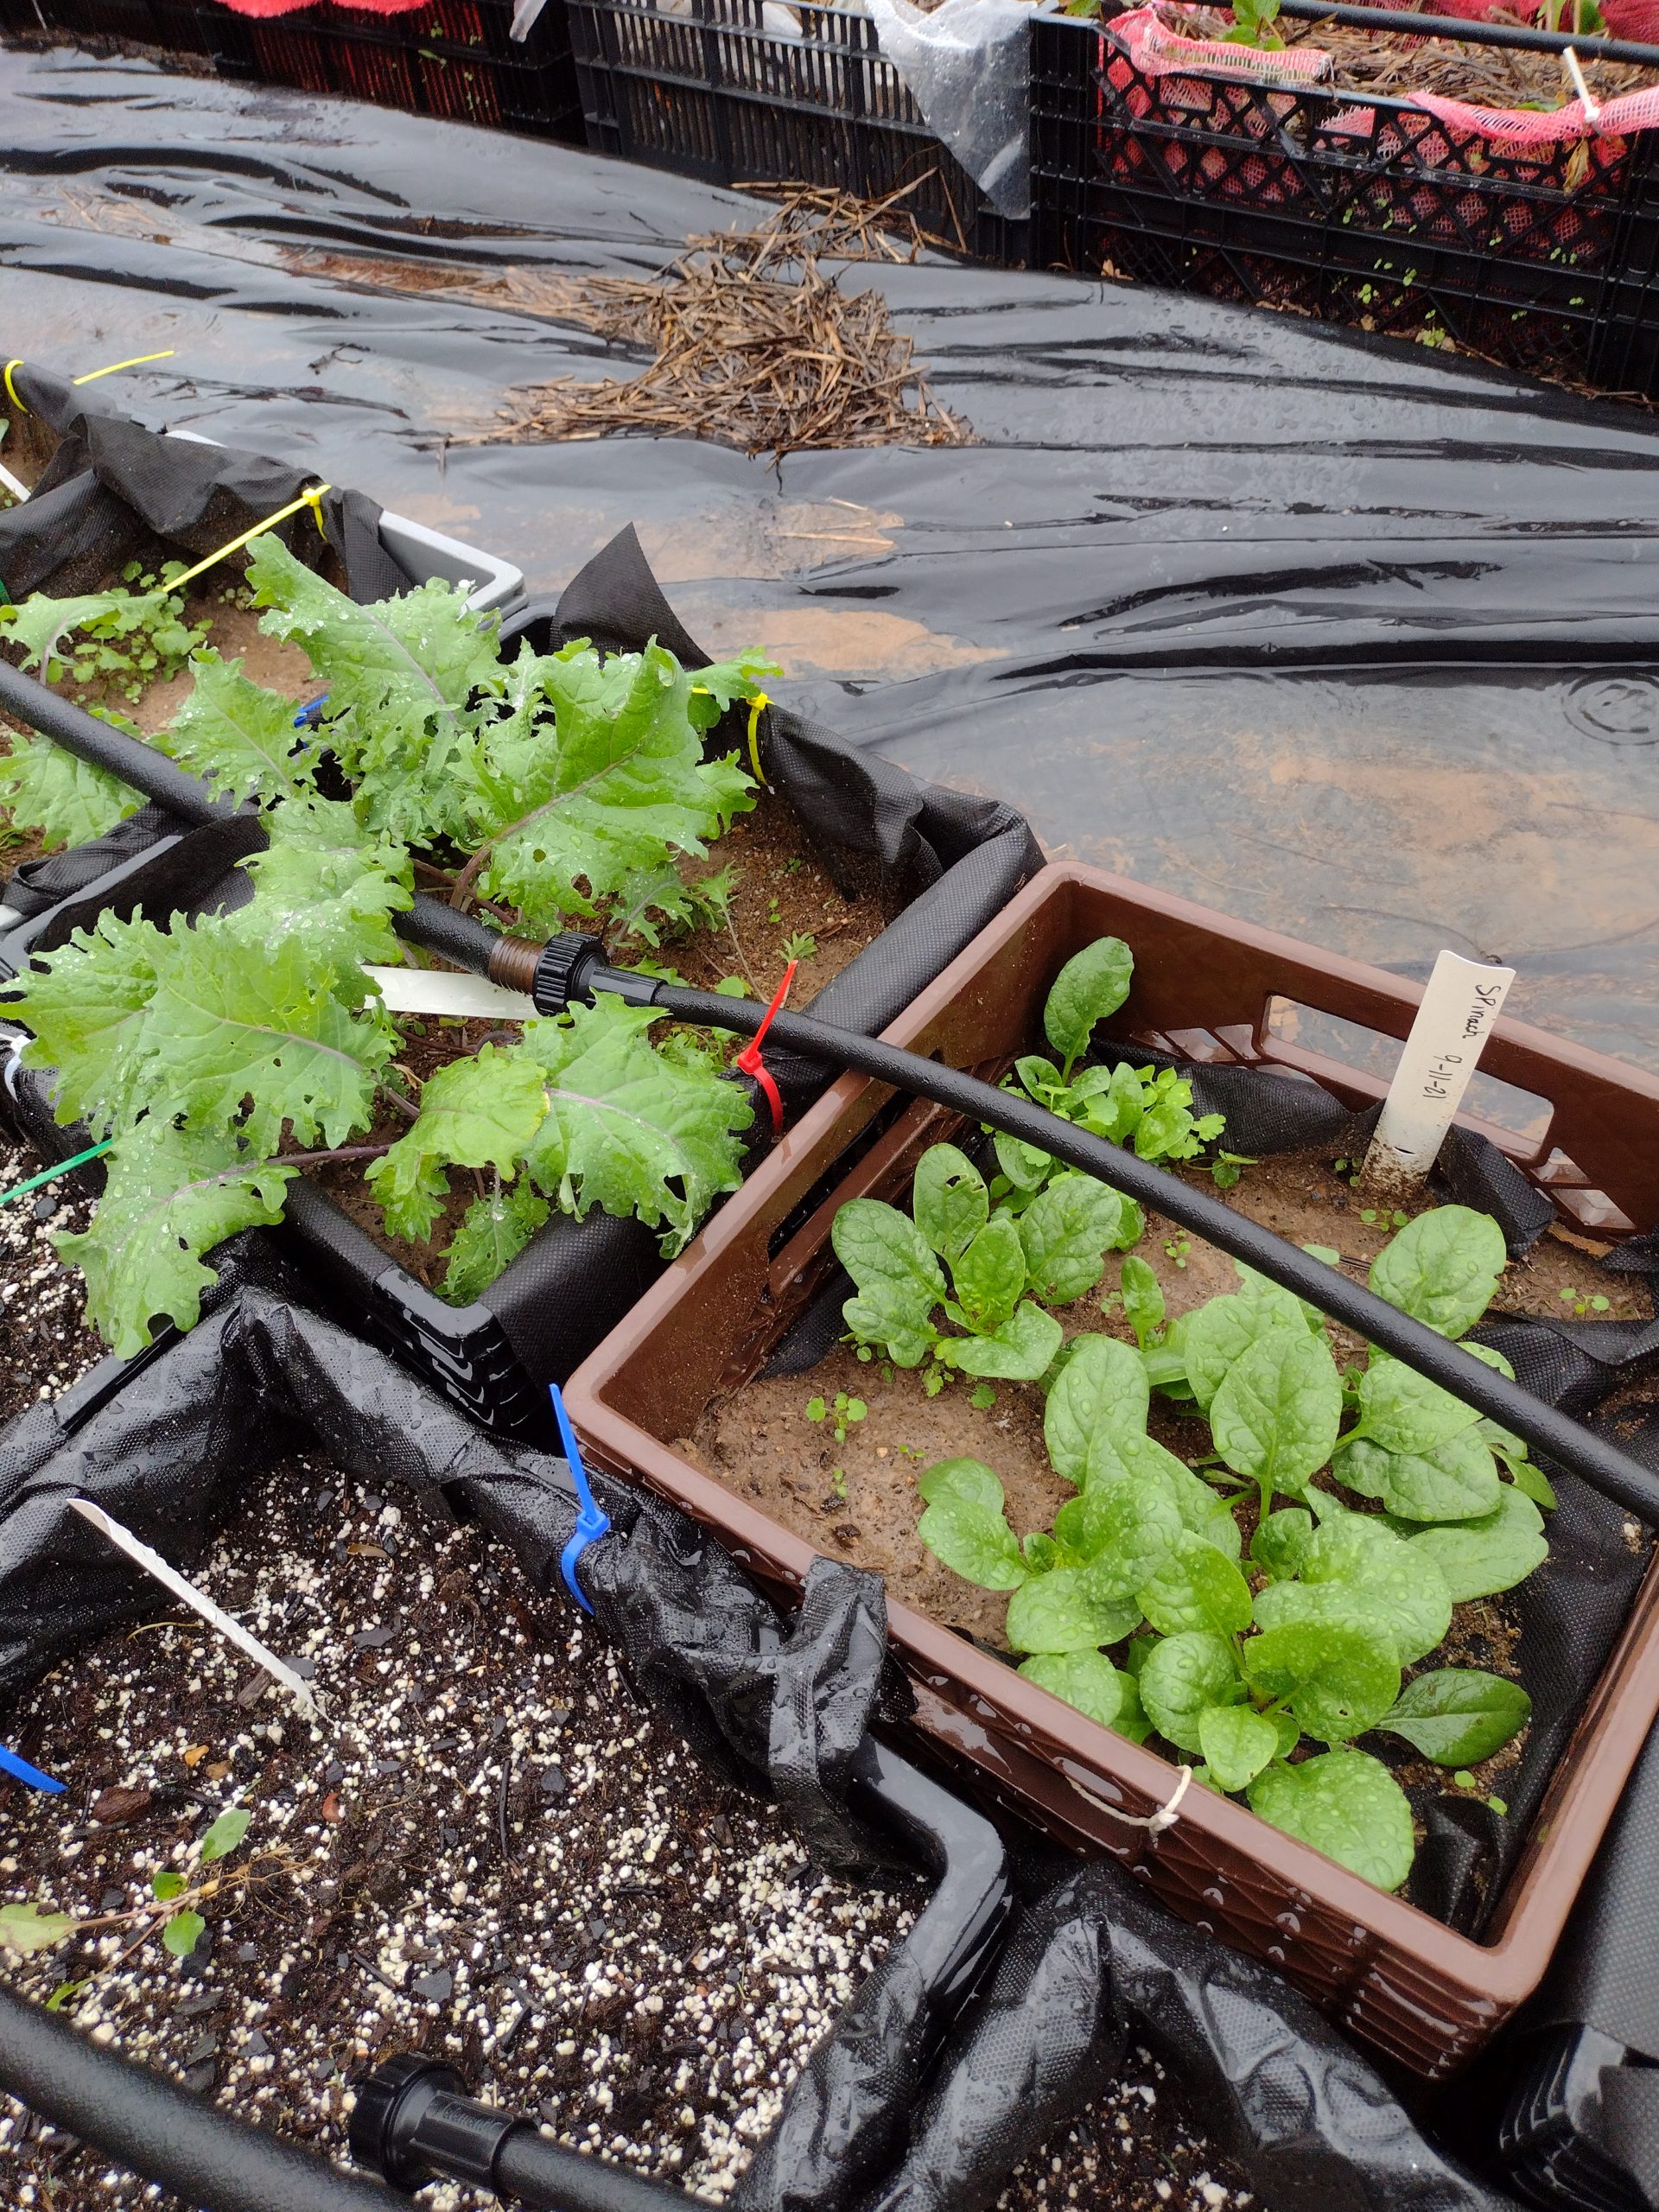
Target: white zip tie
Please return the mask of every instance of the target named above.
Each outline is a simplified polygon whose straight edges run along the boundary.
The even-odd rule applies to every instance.
[[[1094,1791],[1084,1788],[1068,1774],[1072,1787],[1090,1803],[1122,1823],[1144,1828],[1150,1840],[1178,1823],[1179,1808],[1193,1779],[1193,1770],[1184,1763],[1179,1770],[1179,1778],[1169,1798],[1149,1815],[1134,1815],[1123,1812]]]
[[[1574,48],[1569,45],[1562,53],[1562,60],[1582,105],[1586,122],[1592,126],[1599,124],[1603,110],[1592,94]]]
[[[3,464],[0,464],[0,483],[14,498],[20,504],[27,501],[29,497],[29,488]]]
[[[259,1664],[308,1711],[315,1713],[319,1710],[317,1699],[308,1685],[241,1625],[119,1522],[92,1502],[79,1497],[67,1500],[69,1507],[176,1597],[191,1607],[208,1624]]]

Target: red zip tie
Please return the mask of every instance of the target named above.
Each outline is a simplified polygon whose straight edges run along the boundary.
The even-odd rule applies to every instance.
[[[757,1033],[734,1065],[757,1081],[767,1100],[772,1112],[774,1137],[781,1135],[784,1124],[784,1105],[777,1084],[762,1060],[761,1048],[766,1032],[786,999],[798,963],[791,959]]]

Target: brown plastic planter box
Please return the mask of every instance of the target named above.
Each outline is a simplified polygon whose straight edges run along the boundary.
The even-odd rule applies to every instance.
[[[1114,1815],[1145,1815],[1168,1799],[1178,1777],[1166,1758],[1103,1728],[890,1593],[891,1634],[918,1698],[918,1726],[947,1754],[972,1764],[983,1792],[1077,1849],[1110,1851],[1185,1917],[1269,1961],[1353,2032],[1424,2075],[1443,2075],[1472,2054],[1537,1985],[1659,1704],[1659,1568],[1653,1569],[1561,1763],[1484,1942],[1460,1936],[1209,1790],[1189,1790],[1176,1824],[1153,1841]],[[685,1508],[778,1592],[798,1590],[815,1555],[807,1544],[674,1452],[711,1402],[754,1375],[833,1266],[830,1226],[842,1200],[866,1192],[902,1200],[919,1151],[950,1128],[940,1111],[849,1076],[829,1092],[573,1378],[565,1395],[577,1428],[596,1461]],[[1070,865],[1046,868],[886,1033],[890,1040],[990,1076],[1040,1042],[1040,1009],[1052,978],[1069,955],[1103,933],[1120,934],[1135,952],[1135,987],[1112,1031],[1196,1058],[1273,1062],[1310,1072],[1357,1105],[1379,1096],[1385,1080],[1286,1043],[1270,1027],[1274,996],[1399,1038],[1408,1030],[1421,988],[1105,874]],[[1548,1103],[1548,1128],[1526,1135],[1476,1121],[1537,1179],[1575,1225],[1650,1227],[1659,1211],[1659,1082],[1506,1020],[1497,1024],[1482,1064],[1488,1075]]]

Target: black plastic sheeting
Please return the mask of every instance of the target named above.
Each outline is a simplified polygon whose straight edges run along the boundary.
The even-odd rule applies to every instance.
[[[303,96],[159,74],[144,62],[0,55],[0,344],[71,375],[170,345],[178,357],[99,386],[143,416],[277,454],[520,562],[536,588],[556,588],[629,520],[690,632],[715,651],[763,645],[791,671],[788,702],[916,772],[1018,804],[1047,845],[1405,973],[1424,974],[1441,945],[1510,960],[1522,971],[1510,1007],[1563,1035],[1659,1069],[1659,424],[1422,349],[1136,288],[956,265],[857,269],[846,281],[880,285],[944,400],[975,428],[975,447],[810,453],[770,464],[692,440],[610,440],[537,447],[445,443],[493,427],[505,389],[553,376],[617,374],[631,359],[552,315],[548,277],[659,269],[699,230],[753,220],[754,201],[547,145]],[[442,295],[458,279],[499,287],[473,301]]]
[[[1154,2042],[1211,2130],[1277,2212],[1501,2212],[1504,2202],[1440,2160],[1369,2067],[1277,1975],[1180,1925],[1107,1865],[1054,1875],[1058,1854],[1029,1853],[1033,1898],[985,2000],[963,2014],[923,2101],[925,2059],[936,2047],[925,1971],[900,1945],[875,1972],[799,2078],[733,2200],[742,2212],[973,2212],[993,2202],[1013,2164],[1109,2082],[1131,2029]],[[513,1549],[539,1589],[555,1598],[576,1511],[567,1465],[529,1445],[489,1437],[380,1354],[309,1309],[262,1238],[236,1239],[202,1324],[108,1391],[97,1372],[62,1400],[30,1408],[0,1433],[0,1689],[15,1690],[57,1656],[144,1609],[146,1585],[66,1506],[87,1495],[188,1568],[266,1465],[289,1450],[317,1452],[358,1477],[409,1486],[430,1512],[471,1514]],[[880,1579],[833,1561],[817,1564],[793,1621],[784,1622],[721,1548],[672,1508],[601,1477],[594,1486],[613,1530],[583,1553],[576,1572],[639,1692],[730,1779],[776,1796],[822,1862],[856,1874],[887,1861],[842,1800],[854,1757],[871,1723],[901,1719],[909,1695],[887,1653]]]

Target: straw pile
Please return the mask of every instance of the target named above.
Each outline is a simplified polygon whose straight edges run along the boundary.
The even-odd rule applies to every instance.
[[[651,349],[653,357],[637,376],[593,383],[566,378],[521,390],[501,409],[501,427],[450,442],[531,442],[590,438],[625,432],[702,437],[754,454],[895,442],[944,446],[969,442],[969,429],[935,400],[909,340],[893,330],[884,297],[874,288],[847,293],[824,262],[911,261],[927,239],[893,200],[870,205],[829,191],[798,189],[756,230],[692,238],[685,256],[654,279],[602,278],[560,283],[556,300],[541,279],[537,305],[623,346]]]

